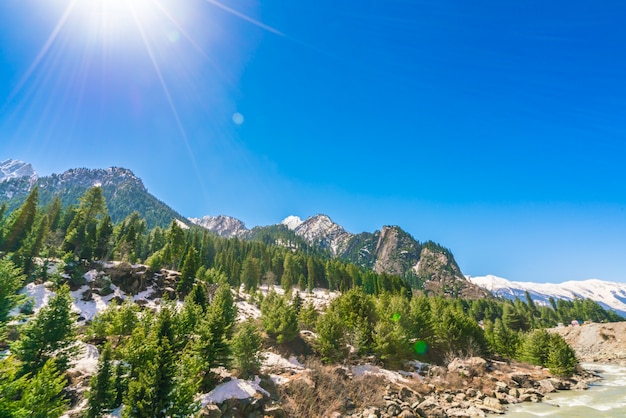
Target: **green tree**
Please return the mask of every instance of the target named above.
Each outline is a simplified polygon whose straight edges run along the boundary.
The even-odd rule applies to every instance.
[[[56,363],[53,359],[49,359],[43,365],[39,371],[30,381],[24,391],[19,404],[23,411],[27,411],[26,416],[30,418],[58,418],[65,412],[68,403],[63,394],[63,390],[66,384],[66,379],[63,373],[56,369]]]
[[[111,347],[108,342],[104,347],[101,355],[98,361],[98,368],[97,372],[91,379],[90,391],[88,395],[88,408],[85,414],[86,418],[95,418],[100,417],[114,406],[116,396],[113,377],[113,371],[111,357]]]
[[[259,259],[249,254],[245,259],[242,266],[241,277],[241,281],[244,286],[244,290],[247,292],[255,292],[261,279],[262,273],[261,267]]]
[[[11,350],[23,363],[22,373],[37,373],[49,359],[54,359],[56,367],[59,371],[63,372],[67,369],[72,358],[77,353],[75,344],[76,338],[74,316],[71,311],[72,299],[68,286],[63,284],[57,291],[56,295],[50,299],[48,305],[42,307],[34,317],[22,327],[19,340],[14,343]]]
[[[0,248],[7,252],[13,252],[19,249],[27,238],[30,233],[35,221],[37,213],[37,208],[39,197],[39,190],[36,186],[30,193],[20,208],[11,214],[6,222]]]
[[[299,333],[298,323],[296,311],[292,305],[288,303],[285,296],[279,296],[276,292],[270,291],[261,304],[261,320],[263,327],[270,338],[275,339],[278,344],[286,343],[294,340]]]
[[[523,337],[519,356],[521,360],[532,364],[544,367],[547,363],[550,350],[550,334],[544,329],[538,329],[530,332]]]
[[[189,246],[188,250],[187,250],[183,264],[180,280],[177,287],[178,292],[185,295],[192,289],[194,282],[195,278],[195,274],[198,269],[198,252],[193,246]]]
[[[239,325],[232,342],[233,349],[234,367],[239,371],[239,376],[246,379],[251,378],[260,372],[261,362],[262,359],[260,353],[262,346],[262,339],[254,323],[247,321]]]
[[[578,365],[578,361],[575,352],[564,339],[560,334],[553,333],[550,336],[549,352],[546,364],[552,374],[563,377],[570,377],[575,371]]]
[[[25,277],[17,267],[8,259],[0,259],[0,330],[2,329],[2,325],[6,322],[9,312],[18,304],[22,297],[17,294],[25,281]]]
[[[106,204],[101,187],[94,187],[90,189],[79,199],[80,203],[75,215],[68,227],[63,246],[64,250],[73,252],[74,256],[85,259],[91,258],[97,246],[97,236],[98,224],[103,217],[106,216]]]

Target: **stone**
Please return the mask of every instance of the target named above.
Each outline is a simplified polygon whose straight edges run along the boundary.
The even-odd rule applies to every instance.
[[[272,406],[267,406],[264,410],[264,416],[266,417],[279,418],[284,418],[287,416],[282,406],[278,405],[270,405]]]
[[[543,394],[548,393],[552,393],[557,391],[553,383],[550,379],[545,379],[538,381],[539,386],[538,390]]]
[[[207,404],[201,411],[199,415],[199,417],[206,418],[221,418],[222,416],[222,412],[218,406],[214,404]]]
[[[484,411],[486,411],[500,414],[504,413],[505,409],[502,405],[501,403],[498,399],[490,397],[486,397],[483,401],[483,405],[477,405],[478,407]]]

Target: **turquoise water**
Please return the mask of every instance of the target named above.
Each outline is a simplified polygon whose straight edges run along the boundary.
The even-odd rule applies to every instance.
[[[517,418],[528,417],[561,417],[565,418],[576,417],[626,417],[626,367],[613,365],[585,364],[585,368],[599,371],[604,379],[598,382],[585,391],[562,391],[557,393],[549,394],[550,399],[546,399],[541,403],[534,404],[528,403],[513,405],[504,416]]]

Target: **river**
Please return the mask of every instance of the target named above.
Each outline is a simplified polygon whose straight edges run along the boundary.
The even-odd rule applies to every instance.
[[[580,417],[626,417],[626,367],[614,365],[584,364],[585,368],[598,371],[604,379],[595,383],[586,391],[565,391],[549,394],[543,402],[534,404],[525,403],[511,406],[504,417],[518,418],[541,417],[561,417],[565,418]]]

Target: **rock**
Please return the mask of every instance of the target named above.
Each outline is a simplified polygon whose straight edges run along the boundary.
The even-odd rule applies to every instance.
[[[279,418],[284,418],[287,416],[282,406],[278,405],[270,405],[272,406],[267,406],[264,410],[264,416],[266,417]]]
[[[222,417],[222,413],[220,409],[217,405],[213,404],[207,404],[201,411],[199,415],[199,417],[206,418],[220,418]]]
[[[468,359],[462,359],[456,358],[448,364],[448,372],[456,372],[463,373],[469,376],[479,376],[483,375],[486,371],[487,367],[487,362],[485,359],[478,357],[472,357]]]
[[[501,403],[498,399],[490,397],[486,397],[483,401],[483,405],[476,405],[484,411],[500,414],[504,414],[505,410]]]
[[[504,382],[500,381],[497,381],[495,384],[495,391],[497,392],[504,393],[508,393],[509,389],[510,389],[508,385]]]
[[[401,411],[398,417],[403,418],[414,418],[416,417],[414,413],[410,410],[406,409]]]
[[[538,389],[541,393],[545,394],[546,393],[551,393],[556,392],[556,387],[555,389],[554,385],[550,379],[544,379],[539,381],[538,382],[539,386]]]
[[[580,381],[578,382],[577,382],[575,386],[572,387],[572,389],[577,390],[585,390],[589,389],[589,385],[587,383]]]
[[[465,393],[467,397],[473,398],[477,396],[477,392],[476,389],[472,388],[468,388]]]
[[[530,378],[530,375],[526,373],[521,373],[517,372],[519,373],[514,373],[510,375],[512,381],[516,383],[520,388],[531,388],[533,387],[532,382]]]

